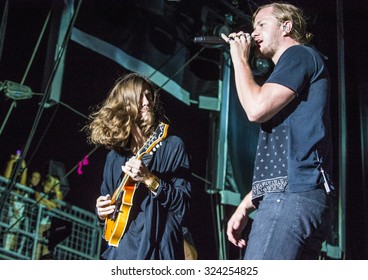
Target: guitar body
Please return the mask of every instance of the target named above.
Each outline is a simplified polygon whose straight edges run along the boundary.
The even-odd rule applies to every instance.
[[[116,210],[114,215],[113,213],[114,218],[107,218],[105,222],[104,234],[104,238],[110,246],[114,246],[117,247],[120,241],[126,230],[129,220],[130,211],[133,204],[134,194],[135,194],[136,186],[130,179],[130,182],[125,185],[122,200],[122,204],[121,202],[117,212]],[[116,198],[118,190],[116,190],[112,198],[112,204],[116,204]]]
[[[133,201],[136,188],[136,183],[129,176],[125,174],[121,183],[119,187],[115,191],[111,199],[111,205],[115,205],[115,211],[111,214],[105,219],[105,224],[103,236],[110,246],[118,247],[120,241],[126,231],[129,221],[130,212],[133,204]],[[136,158],[141,159],[145,154],[149,153],[153,150],[154,151],[157,144],[159,143],[166,137],[168,128],[168,124],[162,123],[156,128],[154,133],[137,153]]]

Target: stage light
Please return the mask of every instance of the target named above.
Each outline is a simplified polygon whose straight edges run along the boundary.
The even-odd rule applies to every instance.
[[[213,35],[216,36],[220,36],[222,34],[229,35],[231,33],[231,29],[228,25],[224,24],[218,24],[220,25],[216,25],[213,30]]]
[[[270,73],[271,69],[273,68],[273,64],[271,60],[263,58],[261,58],[253,57],[251,60],[251,67],[252,71],[255,76],[265,76]]]
[[[14,100],[18,100],[29,99],[32,97],[32,91],[30,87],[14,82],[10,81],[4,81],[4,83],[1,83],[1,88],[3,89],[6,96]]]

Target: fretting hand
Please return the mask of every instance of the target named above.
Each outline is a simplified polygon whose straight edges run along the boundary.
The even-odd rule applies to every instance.
[[[104,220],[108,215],[113,213],[115,209],[115,205],[113,203],[111,206],[111,198],[109,194],[105,195],[107,196],[101,196],[97,198],[96,203],[96,208],[98,217],[102,220]]]

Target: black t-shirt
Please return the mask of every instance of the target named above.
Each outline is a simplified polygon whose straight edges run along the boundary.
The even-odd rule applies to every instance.
[[[327,173],[331,173],[332,167],[332,147],[330,125],[329,93],[330,87],[329,75],[326,67],[320,55],[313,49],[307,46],[297,45],[289,48],[283,53],[266,83],[276,83],[287,87],[295,92],[295,98],[283,109],[271,119],[261,125],[255,162],[253,182],[253,198],[261,197],[266,192],[281,192],[287,185],[290,192],[298,192],[310,190],[316,188],[321,182],[322,177],[319,168],[321,164]]]

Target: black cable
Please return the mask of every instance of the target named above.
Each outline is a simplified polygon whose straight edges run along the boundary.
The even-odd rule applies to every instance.
[[[27,163],[27,167],[31,165],[32,160],[41,144],[54,119],[58,110],[59,106],[56,106],[56,108],[53,113],[47,125],[45,130],[44,130],[42,135],[36,146],[33,150],[33,152],[29,159]]]
[[[3,13],[0,29],[0,62],[2,56],[3,48],[5,37],[6,30],[7,24],[8,12],[9,8],[8,7],[8,2],[10,1],[6,1]]]

